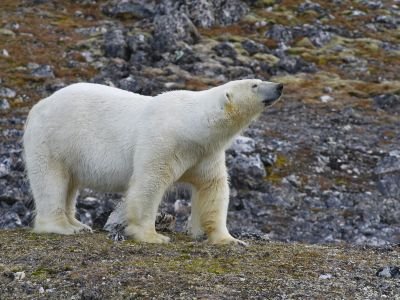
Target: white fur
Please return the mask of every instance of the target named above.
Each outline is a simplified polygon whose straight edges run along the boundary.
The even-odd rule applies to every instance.
[[[165,191],[175,182],[184,182],[193,186],[192,213],[192,234],[197,235],[206,232],[211,243],[239,242],[230,235],[226,227],[229,191],[224,151],[234,137],[254,119],[264,108],[263,99],[277,99],[281,93],[276,92],[276,84],[253,80],[239,80],[201,92],[183,91],[172,91],[153,97],[143,96],[107,86],[84,83],[74,84],[58,91],[34,106],[29,114],[24,137],[26,164],[37,212],[34,228],[35,232],[50,232],[69,234],[91,229],[75,219],[75,201],[77,190],[84,187],[106,192],[124,192],[126,199],[126,233],[138,241],[159,243],[168,242],[169,238],[157,233],[154,225],[157,208]]]

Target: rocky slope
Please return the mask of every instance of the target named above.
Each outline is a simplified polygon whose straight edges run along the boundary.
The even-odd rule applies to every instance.
[[[27,227],[32,221],[32,200],[25,177],[20,140],[25,119],[30,107],[41,98],[70,83],[88,81],[111,85],[151,96],[170,89],[201,90],[233,79],[256,78],[285,83],[283,100],[268,110],[235,143],[227,155],[232,187],[229,226],[236,235],[261,239],[315,243],[339,243],[344,242],[382,246],[400,242],[400,32],[400,1],[334,1],[250,0],[246,1],[170,0],[150,1],[138,0],[114,1],[78,0],[65,2],[40,0],[30,1],[2,0],[0,9],[0,228]],[[78,205],[80,218],[87,223],[101,229],[121,195],[104,195],[85,190],[81,193]],[[162,204],[162,211],[177,217],[176,230],[183,230],[190,209],[187,191],[173,190]]]

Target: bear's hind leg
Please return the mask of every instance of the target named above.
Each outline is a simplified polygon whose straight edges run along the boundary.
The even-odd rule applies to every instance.
[[[31,189],[34,197],[36,209],[36,215],[34,225],[34,231],[38,233],[47,233],[72,234],[76,232],[75,227],[70,224],[66,215],[66,200],[69,180],[70,176],[60,162],[48,159],[47,157],[33,158],[32,156],[26,162]]]
[[[92,232],[92,230],[88,225],[84,224],[78,220],[76,218],[76,201],[78,189],[75,183],[71,180],[69,183],[68,191],[66,201],[66,215],[70,224],[75,227],[75,231],[78,232]]]

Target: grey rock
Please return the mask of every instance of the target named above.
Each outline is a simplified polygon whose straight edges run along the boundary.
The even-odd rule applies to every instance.
[[[400,112],[400,95],[396,94],[380,94],[382,95],[378,95],[373,98],[374,100],[375,105],[384,110],[395,113],[396,112]]]
[[[368,8],[373,9],[379,9],[383,7],[383,5],[382,1],[367,1],[369,0],[365,1],[366,0],[360,2],[368,7]]]
[[[397,173],[392,174],[387,174],[381,177],[378,181],[377,187],[380,192],[387,197],[400,198],[400,175],[399,173]]]
[[[0,210],[0,229],[11,229],[18,228],[23,226],[20,218],[17,213],[8,211],[4,211]]]
[[[104,36],[104,42],[103,47],[104,53],[106,57],[119,58],[126,60],[128,60],[130,54],[129,50],[123,31],[120,29],[110,29]]]
[[[226,72],[227,78],[230,80],[236,80],[250,78],[254,78],[254,75],[252,69],[242,66],[234,66],[226,68]]]
[[[316,68],[315,64],[307,62],[300,57],[292,56],[283,56],[275,66],[273,66],[272,71],[273,73],[278,74],[276,73],[286,72],[290,74],[294,74],[299,72],[312,73],[316,72]]]
[[[303,13],[307,11],[314,11],[318,13],[322,13],[326,11],[320,6],[322,5],[319,4],[314,2],[308,1],[305,2],[300,4],[298,8],[298,11],[301,13]]]
[[[157,51],[161,53],[170,51],[174,51],[180,48],[184,47],[185,43],[192,44],[196,43],[200,39],[200,35],[194,25],[185,13],[179,12],[174,12],[168,15],[157,15],[154,20],[153,48]]]
[[[0,99],[0,111],[6,111],[10,109],[10,105],[7,99]]]
[[[381,268],[376,272],[376,276],[380,277],[391,278],[399,278],[400,276],[400,268],[396,266],[388,266]]]
[[[223,1],[225,0],[180,0],[176,1],[172,0],[162,0],[157,7],[157,12],[160,14],[170,14],[177,11],[187,14],[188,16],[196,26],[206,28],[219,25],[226,26],[237,22],[249,11],[249,7],[243,2],[239,0]]]
[[[154,14],[154,1],[138,0],[115,0],[107,2],[102,9],[103,13],[109,16],[118,18],[123,19],[130,19],[134,18],[139,19],[152,17]]]
[[[255,145],[255,140],[251,138],[243,136],[238,136],[234,141],[228,151],[234,155],[246,154],[247,155],[251,154],[255,152],[255,148],[256,144]]]
[[[45,79],[50,78],[54,78],[55,76],[53,71],[53,67],[49,65],[41,65],[34,63],[29,63],[27,68],[31,70],[31,75],[35,78]]]
[[[236,51],[231,43],[227,42],[223,42],[217,45],[212,48],[217,54],[218,55],[224,57],[229,57],[234,59],[237,55]]]
[[[397,17],[389,15],[380,15],[382,16],[378,16],[375,18],[375,22],[380,24],[384,25],[385,28],[392,29],[397,29],[400,23],[400,19]]]
[[[4,177],[9,175],[11,171],[11,167],[12,161],[10,158],[5,158],[7,159],[3,159],[0,163],[0,178]]]
[[[228,158],[228,168],[232,185],[237,188],[253,188],[259,185],[267,174],[264,166],[262,162],[259,153],[248,156],[240,154],[232,158]]]
[[[334,36],[339,33],[336,28],[333,28],[329,26],[316,24],[304,24],[300,26],[296,26],[292,28],[292,33],[294,38],[308,37],[313,44],[318,47],[322,47],[331,41]]]
[[[293,34],[291,30],[291,29],[279,24],[274,24],[271,29],[268,30],[265,35],[269,38],[273,39],[277,42],[287,44],[291,43],[293,39]]]
[[[121,80],[120,80],[118,84],[119,88],[130,91],[136,93],[141,90],[141,87],[137,79],[136,81],[135,78],[131,75]]]
[[[150,37],[149,36],[142,33],[136,33],[136,34],[129,36],[126,38],[129,49],[132,53],[136,53],[138,51],[150,51],[151,49],[151,45],[152,41]]]
[[[400,172],[400,150],[393,150],[380,161],[377,165],[374,171],[375,174],[380,175],[395,172]]]
[[[257,53],[269,53],[270,51],[265,45],[261,44],[249,39],[246,39],[241,43],[243,48],[250,54],[248,55],[253,55]]]
[[[8,98],[12,98],[16,97],[17,92],[9,88],[1,87],[0,88],[0,97]]]

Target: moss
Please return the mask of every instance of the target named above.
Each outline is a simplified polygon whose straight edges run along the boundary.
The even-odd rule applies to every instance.
[[[280,184],[283,178],[288,175],[289,169],[288,164],[289,166],[289,161],[287,157],[281,153],[277,153],[276,159],[275,163],[271,166],[266,167],[267,176],[264,179],[274,184]]]

